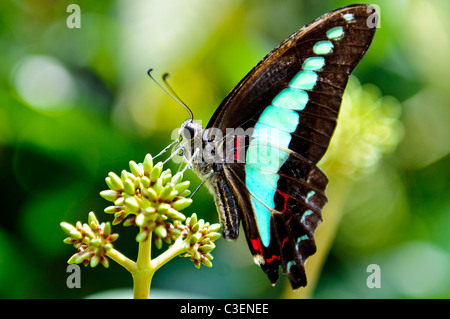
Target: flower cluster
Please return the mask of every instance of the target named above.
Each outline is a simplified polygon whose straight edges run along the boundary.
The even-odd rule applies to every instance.
[[[167,218],[176,221],[184,221],[187,217],[180,212],[192,203],[192,199],[186,197],[191,193],[188,189],[190,181],[183,181],[183,174],[180,172],[173,176],[170,169],[163,171],[163,163],[160,162],[153,166],[153,160],[150,154],[147,154],[143,163],[138,164],[134,161],[130,161],[130,172],[123,170],[120,177],[111,171],[105,181],[111,190],[101,191],[100,195],[107,200],[113,202],[115,206],[110,206],[105,209],[105,213],[114,214],[114,218],[113,225],[118,224],[124,220],[124,226],[136,225],[140,227],[140,231],[135,239],[139,242],[146,240],[153,231],[159,239],[165,239],[169,241],[175,237],[178,237],[180,233],[177,227],[170,223],[166,223]]]
[[[63,221],[60,225],[64,232],[69,236],[64,241],[64,243],[73,245],[78,251],[68,261],[69,264],[77,264],[82,263],[86,266],[96,267],[100,263],[107,269],[110,263],[106,257],[106,253],[113,248],[112,242],[116,241],[119,235],[111,233],[111,224],[108,222],[100,224],[93,212],[90,212],[88,218],[88,224],[79,222],[74,226]]]
[[[210,254],[215,247],[214,241],[220,238],[220,224],[210,224],[202,219],[198,219],[195,213],[188,218],[181,212],[193,202],[189,197],[190,181],[183,181],[183,172],[179,172],[173,175],[170,169],[164,170],[162,161],[154,165],[152,156],[148,153],[143,162],[138,164],[131,160],[129,164],[130,171],[122,170],[120,177],[111,171],[105,179],[109,189],[101,192],[101,196],[114,204],[104,209],[105,213],[114,214],[113,226],[121,223],[125,226],[135,226],[140,228],[135,240],[139,243],[139,255],[136,262],[132,261],[113,248],[112,243],[118,238],[118,234],[111,234],[111,223],[99,223],[93,212],[89,213],[88,224],[77,222],[75,226],[65,222],[61,222],[61,228],[70,236],[63,241],[74,246],[79,251],[69,259],[69,263],[83,263],[95,267],[100,263],[108,268],[108,257],[119,263],[132,273],[136,278],[141,278],[140,271],[145,275],[145,280],[151,281],[152,274],[169,260],[179,255],[190,258],[198,269],[202,264],[211,268],[213,256]],[[168,249],[156,258],[151,259],[149,246],[153,243],[158,249],[162,248],[163,241],[170,245]],[[136,288],[139,296],[148,293],[141,288]],[[139,279],[137,286],[141,287]]]
[[[214,224],[210,225],[207,221],[206,224],[203,219],[198,220],[197,216],[194,212],[191,217],[186,220],[185,230],[182,235],[186,236],[185,243],[185,247],[186,253],[183,257],[189,257],[191,261],[193,261],[196,268],[200,268],[201,263],[202,264],[208,267],[212,266],[211,260],[214,258],[210,253],[215,247],[214,241],[222,236],[218,231],[220,228],[220,224]]]

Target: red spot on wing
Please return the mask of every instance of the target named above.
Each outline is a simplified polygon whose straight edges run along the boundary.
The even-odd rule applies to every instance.
[[[286,212],[287,208],[287,204],[289,197],[290,196],[282,192],[278,189],[276,189],[276,192],[280,194],[283,198],[284,201],[283,206],[284,206],[282,211],[280,212]]]
[[[285,243],[288,242],[289,239],[287,235],[286,237],[283,238],[282,244],[282,248],[283,248]]]
[[[272,262],[276,259],[276,260],[280,260],[280,256],[278,255],[272,255],[272,257],[267,259],[266,260],[267,263],[271,263]]]
[[[260,238],[255,238],[257,239],[250,239],[251,244],[253,249],[259,253],[262,254],[262,250]]]
[[[240,162],[245,162],[245,157],[244,159],[243,153],[245,149],[244,144],[244,136],[236,136],[235,141],[235,150],[234,157],[235,161]]]

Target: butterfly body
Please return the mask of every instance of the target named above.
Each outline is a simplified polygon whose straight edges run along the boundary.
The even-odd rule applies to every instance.
[[[299,30],[279,45],[251,70],[227,96],[216,111],[205,129],[199,124],[190,120],[184,122],[179,132],[185,141],[185,156],[192,161],[194,171],[202,178],[207,178],[206,183],[214,197],[225,239],[236,239],[239,234],[239,225],[242,221],[249,248],[255,260],[267,275],[273,284],[278,280],[280,265],[289,278],[293,289],[306,285],[305,263],[307,258],[316,252],[314,232],[322,218],[321,211],[327,200],[324,192],[329,180],[316,165],[326,151],[335,128],[343,93],[351,72],[367,51],[374,37],[375,29],[368,26],[366,21],[371,13],[368,6],[363,4],[344,7],[326,14]]]

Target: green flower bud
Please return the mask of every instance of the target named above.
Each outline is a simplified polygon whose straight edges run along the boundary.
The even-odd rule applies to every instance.
[[[91,266],[93,268],[97,266],[100,260],[100,257],[97,255],[95,255],[91,258],[90,263],[90,268]]]
[[[212,243],[213,242],[209,239],[211,238],[206,237],[204,238],[203,238],[200,244],[203,245],[208,245]]]
[[[113,172],[111,172],[107,175],[109,176],[105,179],[108,186],[111,190],[113,190],[118,191],[123,189],[123,183],[119,176],[118,176]]]
[[[189,221],[189,225],[190,227],[194,226],[197,222],[198,221],[196,213],[193,213],[190,218]]]
[[[200,230],[202,228],[203,228],[205,223],[203,219],[201,219],[197,222],[199,225]]]
[[[135,194],[135,187],[134,182],[130,179],[126,179],[124,183],[124,190],[126,194],[133,195]]]
[[[215,247],[215,245],[213,244],[209,245],[202,245],[199,249],[199,251],[206,253],[208,253],[212,251]]]
[[[222,226],[218,223],[217,223],[210,225],[208,228],[208,230],[210,233],[219,231],[221,227]]]
[[[121,196],[122,197],[118,198],[115,202],[114,200],[114,205],[119,206],[124,206],[125,200],[125,198]]]
[[[149,175],[149,178],[152,183],[154,183],[158,180],[160,176],[162,171],[163,164],[162,162],[158,162],[152,169]]]
[[[170,210],[170,204],[164,203],[162,203],[158,205],[156,209],[157,210],[159,214],[164,214],[166,213],[169,208]]]
[[[179,237],[181,235],[181,231],[179,229],[175,228],[171,228],[170,231],[170,235],[174,237]]]
[[[136,190],[142,188],[141,178],[137,178],[134,182],[134,189]]]
[[[122,225],[125,227],[127,227],[135,225],[135,217],[130,217],[128,218],[124,221]]]
[[[113,242],[117,240],[119,236],[119,235],[118,233],[114,233],[110,235],[109,236],[109,242]]]
[[[74,263],[78,264],[83,262],[85,259],[89,258],[89,253],[85,252],[81,253],[76,254],[76,257]]]
[[[170,201],[169,198],[171,195],[172,191],[174,191],[174,187],[170,185],[166,185],[168,186],[164,187],[160,193],[160,199],[166,201]],[[177,195],[177,193],[179,192],[175,191]]]
[[[190,195],[191,193],[191,191],[190,190],[187,190],[183,191],[183,192],[179,194],[179,196],[184,197],[186,197]]]
[[[146,188],[150,187],[151,183],[149,178],[147,176],[143,176],[141,179],[142,186]]]
[[[130,169],[133,175],[137,177],[143,176],[144,174],[144,170],[142,164],[140,165],[138,164],[134,161],[130,161],[129,164]]]
[[[127,215],[124,211],[120,212],[119,212],[114,215],[115,217],[112,223],[112,225],[116,225],[120,223]]]
[[[183,178],[183,173],[181,172],[179,172],[175,174],[172,178],[171,182],[176,185],[180,183],[181,182]]]
[[[145,241],[146,240],[148,236],[148,232],[144,230],[140,232],[139,232],[136,237],[136,241],[139,242]]]
[[[174,189],[166,199],[166,201],[171,202],[173,201],[178,194],[179,193],[175,190]]]
[[[165,227],[165,225],[159,225],[159,226],[155,228],[155,231],[154,229],[156,235],[161,238],[165,238],[167,235],[167,231]]]
[[[190,185],[190,181],[185,181],[181,183],[177,183],[175,186],[175,188],[179,193],[183,193]]]
[[[197,238],[193,236],[192,235],[189,239],[189,241],[188,241],[190,245],[193,245],[197,243]]]
[[[153,214],[157,212],[157,209],[154,207],[149,206],[149,207],[144,208],[143,210],[144,214],[149,215]]]
[[[177,220],[184,221],[186,218],[187,217],[183,214],[172,208],[170,208],[166,213],[167,216],[173,220]]]
[[[163,188],[162,181],[159,177],[152,187],[153,188],[155,192],[159,194],[162,190]]]
[[[62,222],[61,221],[60,226],[62,229],[66,234],[71,236],[71,232],[76,231],[78,230],[72,225],[66,222]]]
[[[163,248],[162,247],[162,240],[159,236],[155,236],[154,239],[155,246],[159,249]]]
[[[197,224],[193,224],[195,225],[191,227],[191,232],[194,233],[198,232],[198,231],[200,227],[199,223],[195,223]]]
[[[71,236],[71,237],[78,240],[83,238],[82,234],[78,231],[75,229],[73,230],[68,234]]]
[[[151,188],[148,188],[148,192],[147,196],[148,194],[147,198],[152,201],[156,200],[157,196],[157,194],[155,190]]]
[[[189,198],[182,198],[172,203],[172,207],[177,210],[180,211],[181,211],[186,208],[192,204],[193,200]]]
[[[151,155],[152,154],[147,154],[145,157],[143,164],[143,167],[144,173],[147,177],[148,176],[153,168],[153,159]]]
[[[166,186],[165,185],[172,180],[172,174],[170,169],[168,169],[162,173],[160,177],[162,181],[162,185]]]
[[[121,178],[122,182],[125,182],[126,179],[129,179],[133,181],[133,183],[136,178],[136,176],[134,176],[134,175],[130,173],[125,170],[122,170],[121,174]]]
[[[94,212],[90,212],[88,215],[88,224],[92,224],[91,223],[95,225],[94,229],[96,229],[96,228],[99,224],[98,219],[96,217]]]
[[[95,238],[91,240],[91,246],[95,247],[97,248],[101,246],[101,240],[97,238]]]
[[[206,253],[205,255],[204,253],[204,257],[208,259],[209,260],[213,260],[214,259],[212,255],[210,253]]]
[[[75,254],[70,257],[70,258],[67,263],[69,264],[73,264],[76,263],[76,259],[78,258],[78,253]]]
[[[101,257],[100,259],[100,263],[105,267],[103,268],[108,268],[109,266],[109,261],[106,257]]]
[[[97,229],[94,223],[92,221],[91,226],[90,226],[86,224],[83,224],[83,229],[85,233],[85,239],[89,239],[89,240],[96,237],[95,233],[93,232],[97,232]],[[91,227],[92,225],[92,229]]]
[[[113,202],[117,200],[121,195],[121,193],[117,191],[111,190],[105,190],[100,192],[100,196],[104,198],[105,200]]]
[[[138,200],[134,197],[127,197],[125,201],[125,206],[133,212],[138,212],[140,208],[140,206]]]
[[[121,206],[110,206],[106,208],[105,208],[104,212],[108,214],[113,214],[119,212],[123,210],[123,207]]]
[[[68,237],[66,238],[62,241],[66,244],[73,244],[75,241],[75,239],[71,237]]]
[[[208,267],[212,267],[212,265],[211,261],[205,258],[201,261],[202,264]]]
[[[135,221],[136,225],[140,227],[144,226],[145,222],[145,216],[144,214],[140,214],[136,216]]]
[[[217,232],[211,232],[213,233],[208,233],[210,234],[206,235],[208,239],[209,238],[212,241],[214,241],[220,238],[221,236],[221,234]]]
[[[110,235],[111,233],[111,224],[108,222],[104,224],[103,231],[103,236],[106,237]]]

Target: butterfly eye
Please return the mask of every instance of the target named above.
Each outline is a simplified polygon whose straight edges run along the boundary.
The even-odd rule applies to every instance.
[[[190,140],[194,138],[195,134],[195,128],[192,124],[188,123],[181,129],[181,134],[185,139]]]

